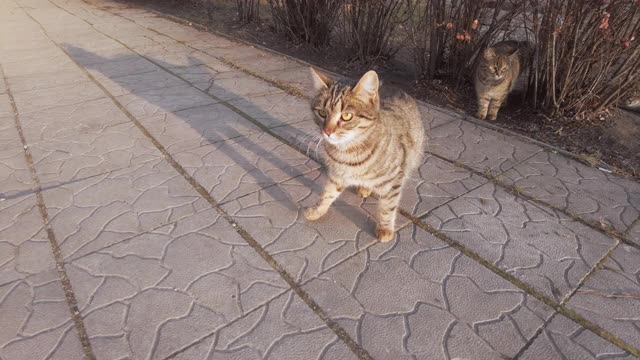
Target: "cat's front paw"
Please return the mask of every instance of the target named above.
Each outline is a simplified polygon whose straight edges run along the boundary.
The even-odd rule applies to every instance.
[[[485,113],[478,112],[476,115],[477,118],[481,120],[485,120],[487,116],[487,114]]]
[[[393,239],[394,237],[394,233],[393,229],[386,228],[382,228],[378,227],[376,230],[376,235],[377,239],[381,242],[387,242]]]
[[[315,207],[310,207],[305,209],[304,213],[304,217],[309,221],[314,221],[319,219],[323,216],[325,215],[326,211],[322,211]]]
[[[486,116],[487,120],[491,121],[495,121],[497,118],[497,114],[490,114]]]

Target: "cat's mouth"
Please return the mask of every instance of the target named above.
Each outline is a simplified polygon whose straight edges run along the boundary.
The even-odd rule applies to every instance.
[[[350,138],[352,137],[348,135],[350,134],[338,135],[336,133],[332,133],[330,136],[324,133],[322,135],[327,142],[333,145],[340,145],[349,142]]]

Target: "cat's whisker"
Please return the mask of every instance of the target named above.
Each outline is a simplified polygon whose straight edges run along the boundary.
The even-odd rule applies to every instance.
[[[318,160],[318,149],[320,144],[321,144],[323,140],[324,139],[320,136],[315,148],[315,152],[314,159]]]

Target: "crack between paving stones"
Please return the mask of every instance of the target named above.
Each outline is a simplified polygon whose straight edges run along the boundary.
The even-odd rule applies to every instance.
[[[29,17],[39,24],[46,36],[78,66],[114,103],[140,130],[145,136],[149,138],[162,154],[170,165],[207,201],[261,257],[276,271],[289,286],[305,303],[349,348],[359,359],[373,359],[369,353],[351,338],[349,334],[336,322],[310,297],[287,271],[243,228],[232,218],[208,192],[205,188],[192,177],[185,170],[145,127],[125,108],[83,67],[63,48],[56,42],[50,39],[47,32],[40,23],[27,13]],[[116,41],[131,51],[148,60],[158,64],[128,47],[119,41],[100,31],[90,24],[95,31]],[[227,102],[219,100],[223,103],[244,117],[254,120]],[[88,22],[54,3],[49,1],[53,5],[71,15],[89,24]],[[174,73],[165,68],[160,66],[165,71],[179,77]],[[206,94],[213,98],[218,99],[212,95]],[[184,81],[192,86],[191,82]]]
[[[639,357],[640,351],[628,345],[623,341],[596,324],[589,321],[570,309],[565,308],[563,304],[558,304],[551,299],[539,293],[529,285],[514,277],[480,256],[414,216],[402,209],[398,209],[401,214],[410,220],[417,226],[430,233],[440,240],[457,249],[467,256],[536,298],[565,316],[570,318],[604,339]],[[246,237],[254,241],[257,248],[253,247],[262,256],[271,259],[273,263],[268,261],[277,271],[281,271],[281,276],[286,276],[285,280],[294,284],[293,288],[296,293],[298,288],[304,295],[304,292],[290,275],[262,249],[258,243],[227,214],[219,206],[206,190],[187,174],[177,169],[183,169],[146,130],[138,123],[136,119],[116,102],[116,103],[152,140],[161,150],[179,172],[208,200],[213,201],[215,210],[221,211],[221,215],[234,226],[240,235],[252,245]],[[578,216],[522,193],[512,186],[499,181],[496,175],[482,173],[463,164],[445,158],[437,154],[426,152],[427,153],[482,177],[503,188],[512,195],[543,205],[558,211],[579,222],[595,230],[631,246],[639,247],[612,230],[604,229]],[[307,99],[309,98],[296,89],[267,78],[235,64],[227,59],[214,56],[155,30],[151,29],[161,35],[166,36],[199,52],[212,56],[230,66],[269,83],[284,90],[291,95]],[[265,126],[228,102],[221,100],[210,94],[206,94],[229,108],[288,146],[306,156],[305,152],[282,137],[272,132]],[[306,298],[302,298],[327,324],[332,323],[339,327],[336,323],[332,321],[316,303],[305,294]],[[94,28],[95,30],[117,42],[142,57],[152,62],[164,70],[180,78],[193,87],[193,84],[152,60],[140,54],[119,41]],[[349,337],[352,344],[365,351],[366,357],[370,355]],[[120,15],[111,13],[112,15],[120,17],[136,24],[136,22]],[[74,16],[79,17],[54,3],[57,7]],[[95,81],[91,75],[86,73]],[[351,349],[351,344],[347,344]]]
[[[56,266],[56,270],[64,293],[66,302],[86,359],[93,360],[95,357],[78,305],[72,285],[65,268],[64,259],[49,220],[48,211],[42,193],[42,189],[39,177],[36,172],[32,155],[26,141],[20,121],[19,114],[8,81],[0,64],[0,77],[5,83],[7,97],[8,95],[13,112],[13,117],[16,129],[23,147],[23,152],[34,184],[32,190],[35,194],[37,204],[52,252]],[[17,5],[26,13],[20,4]]]

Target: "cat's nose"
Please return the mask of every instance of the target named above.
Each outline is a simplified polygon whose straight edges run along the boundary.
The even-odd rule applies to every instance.
[[[323,132],[328,136],[329,136],[334,132],[329,128],[323,128]]]

